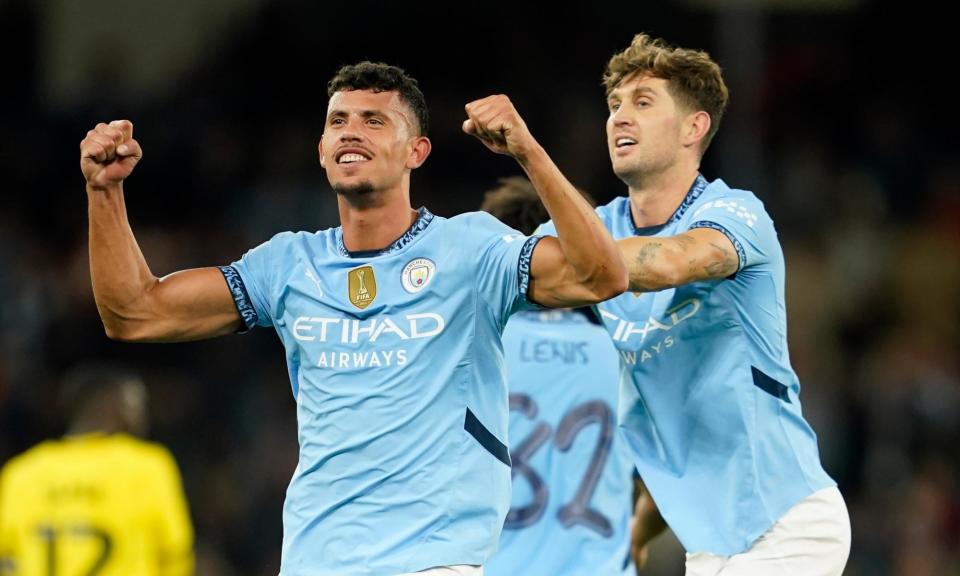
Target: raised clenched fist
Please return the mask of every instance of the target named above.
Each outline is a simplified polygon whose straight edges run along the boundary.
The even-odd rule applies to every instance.
[[[130,175],[142,156],[141,145],[133,138],[133,124],[127,120],[116,120],[107,124],[101,123],[87,133],[86,137],[80,143],[81,169],[89,187],[97,189],[117,186]]]

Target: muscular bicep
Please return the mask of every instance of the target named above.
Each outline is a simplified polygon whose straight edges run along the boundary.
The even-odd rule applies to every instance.
[[[605,299],[589,288],[589,284],[577,276],[574,268],[568,263],[560,246],[558,239],[552,236],[545,236],[538,243],[532,254],[530,273],[531,277],[528,298],[538,304],[548,307],[575,307],[597,303]]]
[[[729,238],[720,231],[709,228],[697,228],[675,236],[662,238],[652,237],[637,237],[625,239],[618,242],[623,257],[627,266],[631,291],[655,291],[703,280],[726,278],[737,272],[740,264],[737,252]]]
[[[162,341],[167,342],[197,340],[232,333],[242,328],[242,321],[224,277],[219,268],[209,267],[180,271],[158,279],[145,294],[143,304],[137,307],[132,317],[124,318],[124,333],[119,335],[119,339],[134,341]]]

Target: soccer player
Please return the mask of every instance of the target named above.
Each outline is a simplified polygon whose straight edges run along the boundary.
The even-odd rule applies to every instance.
[[[596,210],[619,244],[630,275],[630,292],[599,305],[602,318],[619,352],[627,380],[621,391],[620,420],[642,478],[664,519],[687,550],[687,575],[840,575],[851,547],[849,517],[841,494],[821,466],[815,434],[801,414],[798,378],[791,367],[787,348],[783,256],[771,218],[755,195],[699,174],[700,159],[718,128],[729,96],[718,66],[705,52],[673,47],[640,33],[628,48],[610,59],[604,77],[608,105],[607,142],[614,172],[628,187],[629,193]]]
[[[0,474],[0,573],[24,576],[69,575],[113,576],[130,575],[157,576],[186,576],[193,573],[193,534],[177,466],[170,453],[162,446],[137,438],[146,430],[146,390],[138,375],[116,367],[90,365],[76,369],[65,381],[61,402],[70,420],[67,434],[61,439],[45,441],[9,461]]]
[[[388,576],[421,570],[434,574],[477,574],[494,548],[509,505],[510,459],[505,444],[508,410],[500,335],[509,315],[533,302],[553,307],[589,304],[617,295],[626,287],[626,271],[616,246],[593,211],[556,168],[505,96],[493,96],[467,104],[463,129],[493,151],[514,157],[535,184],[558,228],[558,238],[524,237],[483,212],[447,219],[410,206],[410,176],[430,155],[427,107],[416,82],[397,67],[366,62],[341,68],[328,85],[329,103],[318,156],[338,200],[341,226],[318,232],[281,233],[228,266],[182,271],[160,279],[152,275],[129,228],[123,202],[123,182],[142,156],[129,121],[100,124],[81,142],[81,167],[87,181],[92,283],[107,335],[126,341],[173,341],[203,338],[261,326],[274,328],[285,347],[291,387],[297,404],[300,457],[285,498],[281,572],[283,576],[359,575]]]
[[[591,310],[582,308],[575,310],[525,311],[512,316],[503,334],[511,414],[509,434],[513,467],[513,504],[507,516],[496,554],[485,565],[486,576],[615,576],[635,574],[628,552],[634,468],[628,449],[615,424],[620,362],[610,339]],[[502,179],[500,187],[487,193],[481,209],[527,235],[549,217],[530,181],[518,176]]]

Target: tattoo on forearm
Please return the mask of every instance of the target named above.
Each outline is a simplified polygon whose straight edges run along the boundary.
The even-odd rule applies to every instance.
[[[662,266],[655,265],[655,260],[662,257],[668,257],[679,261],[675,266],[682,266],[681,262],[685,259],[690,280],[697,278],[726,278],[735,273],[739,266],[739,259],[734,251],[720,243],[709,242],[709,246],[716,250],[708,256],[704,254],[703,245],[697,238],[686,234],[680,234],[669,240],[674,243],[668,245],[670,252],[661,254],[665,244],[658,241],[645,241],[628,261],[631,288],[660,289],[667,282],[672,284],[675,280],[659,277]]]
[[[712,262],[705,266],[704,269],[707,275],[712,278],[723,276],[723,263],[719,262]]]
[[[659,242],[651,242],[643,245],[638,251],[629,266],[629,276],[632,281],[642,284],[648,280],[651,276],[651,271],[649,266],[656,257],[663,245]]]
[[[682,234],[675,237],[675,240],[680,249],[684,252],[686,252],[688,248],[696,244],[696,240],[690,236],[686,234]]]
[[[651,242],[641,247],[635,258],[635,268],[639,273],[645,265],[655,258],[655,257],[662,245],[660,242]]]
[[[738,257],[722,246],[712,242],[709,244],[719,251],[722,257],[721,260],[709,263],[703,268],[707,275],[712,278],[726,277],[736,272],[739,264]]]

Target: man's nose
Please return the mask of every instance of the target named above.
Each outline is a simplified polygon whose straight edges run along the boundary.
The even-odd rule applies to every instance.
[[[345,141],[354,142],[362,140],[362,133],[360,129],[360,121],[351,118],[347,119],[346,123],[340,133],[340,141]]]
[[[613,113],[612,117],[612,121],[615,126],[624,126],[633,124],[633,120],[631,116],[625,112],[624,108],[621,107]]]

